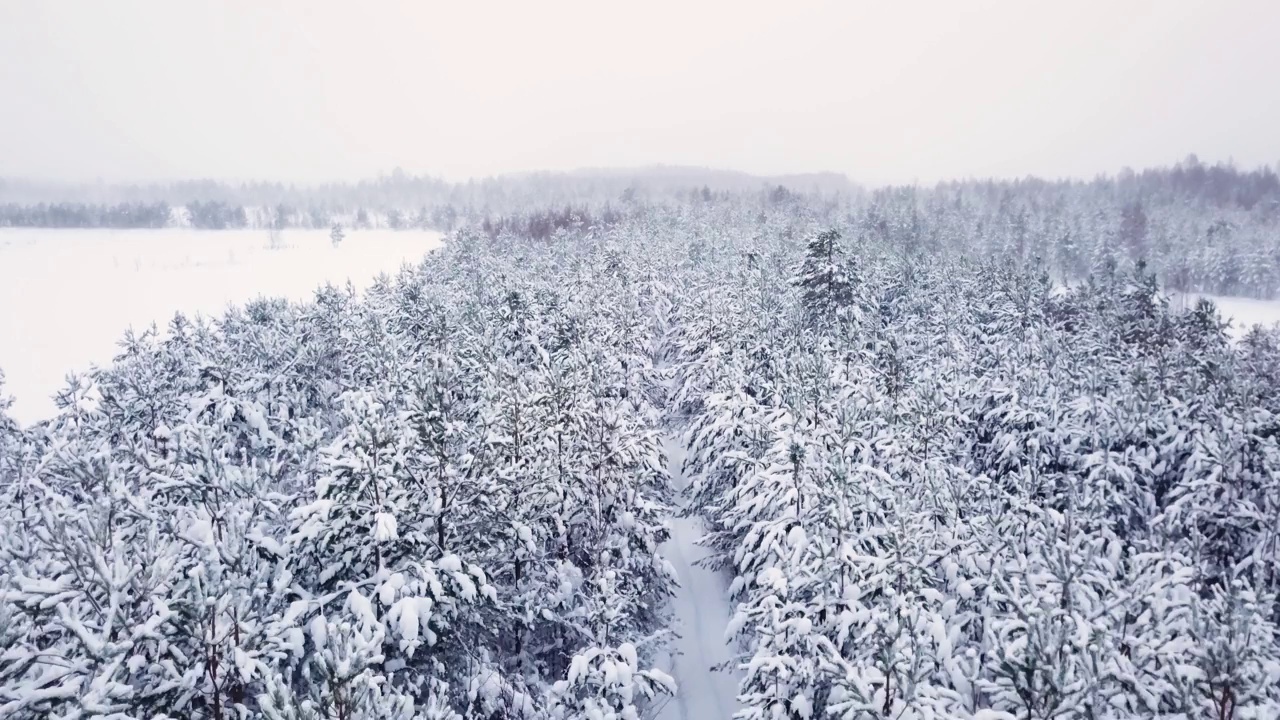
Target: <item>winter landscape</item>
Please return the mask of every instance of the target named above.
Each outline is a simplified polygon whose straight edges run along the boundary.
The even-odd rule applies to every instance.
[[[55,412],[54,395],[64,387],[66,373],[88,371],[92,365],[109,365],[126,330],[141,334],[154,325],[162,331],[175,314],[220,316],[230,307],[268,296],[297,301],[309,300],[323,283],[345,286],[350,281],[361,291],[381,272],[393,274],[404,264],[417,264],[426,252],[438,245],[440,234],[433,231],[397,232],[370,230],[351,234],[338,248],[332,247],[328,230],[293,229],[279,232],[275,240],[267,230],[198,231],[185,228],[145,229],[94,229],[0,228],[0,333],[0,367],[6,374],[9,394],[15,399],[9,415],[23,425],[50,418]],[[85,304],[35,301],[52,287],[97,301]]]
[[[0,114],[0,720],[1277,720],[1280,716],[1280,324],[1280,111],[1256,68],[1280,65],[1270,3],[1163,4],[1157,9],[937,3],[923,16],[876,4],[770,6],[657,3],[631,13],[590,4],[491,9],[388,2],[368,8],[278,0],[250,5],[124,1],[0,6],[0,65],[0,92],[15,110]]]
[[[23,372],[3,435],[4,510],[3,703],[8,717],[848,717],[1196,717],[1230,708],[1239,717],[1273,718],[1280,696],[1277,441],[1280,335],[1227,322],[1198,292],[1270,296],[1280,284],[1276,250],[1280,178],[1188,163],[1132,179],[802,193],[763,184],[758,191],[644,190],[574,209],[530,207],[490,217],[459,208],[455,229],[276,230],[3,230],[7,309],[60,277],[103,301],[67,317],[11,311],[2,350]],[[1251,321],[1276,320],[1273,302],[1238,300]],[[386,209],[343,208],[345,215],[385,224]],[[50,388],[54,371],[79,373]]]

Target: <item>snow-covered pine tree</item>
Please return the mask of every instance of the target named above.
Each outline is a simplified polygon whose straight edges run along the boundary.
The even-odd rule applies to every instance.
[[[802,303],[811,324],[820,325],[832,323],[842,318],[853,303],[854,285],[856,281],[850,270],[844,250],[840,245],[841,235],[838,230],[829,229],[819,233],[808,242],[804,259],[792,282],[802,290]]]

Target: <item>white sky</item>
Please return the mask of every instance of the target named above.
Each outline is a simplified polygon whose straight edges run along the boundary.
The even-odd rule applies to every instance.
[[[765,173],[834,170],[871,183],[977,175],[1093,176],[1096,172],[1173,163],[1193,151],[1206,161],[1232,159],[1246,167],[1280,162],[1280,0],[1041,0],[981,1],[647,0],[643,2],[530,0],[507,2],[408,0],[0,0],[0,176],[117,180],[201,177],[297,180],[355,179],[401,167],[457,179],[509,171],[664,163],[703,165]]]

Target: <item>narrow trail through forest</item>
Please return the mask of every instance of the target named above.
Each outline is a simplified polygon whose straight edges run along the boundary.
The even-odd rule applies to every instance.
[[[733,655],[724,634],[731,614],[724,580],[718,573],[695,564],[708,553],[697,543],[704,533],[698,517],[677,517],[672,520],[672,538],[660,549],[676,570],[680,585],[673,601],[675,630],[680,636],[674,645],[675,655],[669,658],[666,669],[678,682],[678,693],[658,713],[657,720],[729,720],[740,707],[737,701],[739,673],[717,672],[711,668],[729,660]],[[672,431],[664,440],[669,472],[676,490],[683,491],[688,483],[683,473],[684,449],[677,431]]]

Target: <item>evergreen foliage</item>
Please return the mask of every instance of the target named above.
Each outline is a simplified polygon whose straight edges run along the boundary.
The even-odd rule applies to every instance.
[[[397,719],[644,718],[680,689],[657,665],[671,638],[669,602],[679,581],[660,551],[675,504],[660,440],[670,432],[684,437],[691,512],[704,516],[712,562],[730,587],[743,719],[1275,719],[1280,702],[1280,336],[1262,328],[1233,343],[1210,303],[1184,313],[1171,309],[1152,270],[1167,262],[1155,203],[1133,206],[1116,234],[1107,220],[1070,235],[1099,271],[1067,288],[1032,260],[1037,216],[1010,199],[994,225],[957,191],[958,202],[884,195],[859,212],[796,194],[699,195],[685,204],[632,203],[613,223],[475,225],[451,234],[444,248],[364,292],[325,286],[306,304],[258,299],[215,320],[177,318],[164,330],[127,335],[113,364],[71,379],[51,420],[23,429],[0,414],[0,718],[391,718]],[[992,252],[952,253],[941,234],[965,227]],[[1111,261],[1144,236],[1150,265]]]

